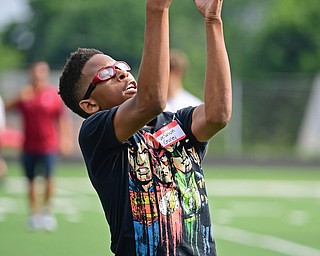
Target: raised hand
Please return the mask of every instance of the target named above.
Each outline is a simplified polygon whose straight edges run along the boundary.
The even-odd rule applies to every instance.
[[[206,21],[206,22],[210,22],[217,19],[221,19],[221,13],[223,2],[223,0],[194,0],[195,3],[199,11]]]

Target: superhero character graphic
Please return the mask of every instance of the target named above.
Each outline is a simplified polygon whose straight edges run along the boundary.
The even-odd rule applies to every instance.
[[[160,236],[162,242],[159,247],[158,255],[177,255],[177,245],[181,244],[182,239],[182,210],[179,199],[179,193],[177,189],[177,186],[173,179],[172,168],[169,156],[170,156],[169,152],[162,148],[159,143],[159,147],[153,149],[154,156],[153,161],[154,159],[153,165],[155,172],[155,181],[159,206]]]
[[[193,255],[209,255],[212,248],[213,239],[207,200],[202,172],[200,164],[200,158],[197,152],[187,139],[183,139],[165,148],[162,146],[152,134],[148,132],[144,132],[134,135],[131,141],[131,146],[128,151],[130,168],[129,179],[129,189],[135,236],[136,246],[136,253],[139,255],[162,255],[166,256]],[[204,216],[200,218],[200,213]]]
[[[129,188],[131,207],[132,211],[136,245],[136,255],[157,255],[157,248],[159,241],[159,227],[158,212],[155,191],[152,176],[150,154],[148,148],[144,142],[143,138],[134,137],[135,141],[132,148],[129,148],[129,162],[130,166],[129,181]]]
[[[187,240],[187,243],[191,245],[192,249],[192,255],[201,255],[199,248],[201,247],[206,254],[209,254],[211,249],[210,244],[213,240],[212,230],[210,222],[208,203],[205,188],[204,178],[201,171],[199,156],[194,147],[189,144],[188,138],[183,144],[179,143],[173,145],[168,150],[172,152],[172,156],[171,159],[175,168],[174,179],[178,187],[180,197],[179,197],[183,212],[183,233]],[[200,218],[200,212],[207,217]]]
[[[181,214],[182,211],[179,200],[171,169],[166,151],[159,146],[160,144],[152,137],[150,133],[142,133],[134,136],[134,142],[129,150],[130,169],[129,180],[129,189],[132,213],[135,232],[136,248],[140,255],[176,255],[176,249],[181,240],[182,233]]]

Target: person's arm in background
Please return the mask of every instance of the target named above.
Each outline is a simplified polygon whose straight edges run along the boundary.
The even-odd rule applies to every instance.
[[[192,131],[198,141],[207,141],[215,134],[224,127],[225,127],[230,120],[232,111],[232,95],[231,78],[229,62],[224,39],[222,19],[221,18],[221,13],[223,2],[222,0],[195,0],[195,3],[199,11],[204,18],[206,33],[207,54],[206,67],[205,88],[204,103],[196,108],[193,114]]]
[[[169,75],[169,7],[172,0],[146,0],[146,20],[143,53],[139,72],[138,81],[137,93],[133,98],[126,101],[120,105],[114,117],[114,127],[116,135],[119,141],[123,141],[132,136],[137,131],[155,117],[162,112],[166,105]]]
[[[32,85],[28,84],[27,84],[21,88],[14,97],[10,99],[5,101],[5,107],[6,111],[10,111],[16,108],[20,102],[21,102],[29,98],[32,93]]]
[[[19,103],[21,100],[21,94],[23,93],[19,93],[18,95],[13,98],[9,100],[6,100],[4,104],[5,104],[5,109],[6,111],[10,111],[16,108]]]

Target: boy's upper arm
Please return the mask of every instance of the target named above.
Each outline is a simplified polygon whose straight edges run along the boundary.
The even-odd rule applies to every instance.
[[[204,142],[210,140],[216,133],[222,129],[225,125],[224,125],[220,123],[208,123],[206,119],[205,110],[205,105],[201,104],[194,109],[192,117],[192,123],[191,128],[192,132],[196,138],[199,142]]]

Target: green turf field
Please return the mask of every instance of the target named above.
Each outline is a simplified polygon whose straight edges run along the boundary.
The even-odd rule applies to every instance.
[[[212,217],[219,256],[320,256],[320,168],[295,167],[223,166],[204,166]],[[59,229],[52,233],[28,231],[26,227],[27,209],[24,180],[21,176],[19,166],[11,162],[7,177],[0,185],[0,256],[7,256],[85,256],[112,255],[109,250],[109,235],[101,207],[97,197],[88,180],[83,164],[61,164],[56,174],[56,196],[54,202],[54,211],[59,222]]]

